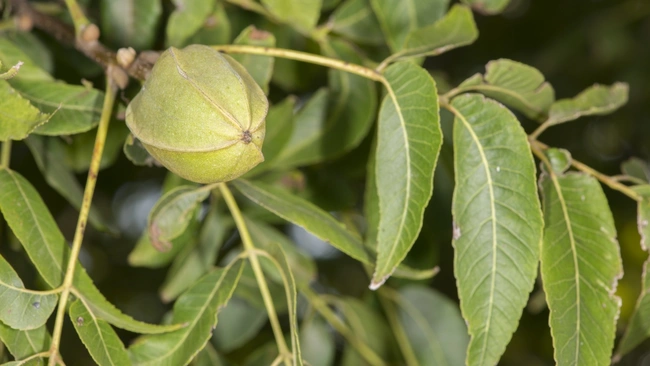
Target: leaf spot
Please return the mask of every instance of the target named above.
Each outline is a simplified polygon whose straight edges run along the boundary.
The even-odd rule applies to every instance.
[[[582,202],[583,201],[585,201],[585,197],[583,194],[581,197]]]
[[[84,318],[80,316],[78,318],[77,316],[76,322],[77,326],[83,326],[84,324]]]
[[[452,222],[453,230],[453,240],[458,240],[461,236],[461,230],[460,228],[455,221]]]
[[[501,168],[500,170],[500,166],[497,166],[496,169],[497,172],[500,172]]]
[[[36,301],[38,302],[35,302],[31,305],[35,308],[38,309],[40,308],[40,302]]]

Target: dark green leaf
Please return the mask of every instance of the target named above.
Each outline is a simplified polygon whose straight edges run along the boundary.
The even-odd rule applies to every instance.
[[[556,362],[561,365],[602,365],[609,364],[614,341],[616,326],[621,300],[615,294],[618,279],[622,276],[622,265],[613,218],[603,191],[596,178],[580,173],[568,173],[560,176],[552,172],[544,172],[540,184],[543,195],[545,227],[541,261],[541,273],[546,297],[550,312],[550,324]]]
[[[12,231],[21,243],[35,267],[48,285],[52,288],[56,288],[63,282],[64,266],[68,261],[70,250],[63,236],[46,206],[33,186],[16,172],[6,169],[0,169],[0,210]],[[73,284],[73,292],[77,297],[81,297],[96,315],[120,328],[142,333],[153,333],[169,331],[177,328],[177,326],[163,326],[153,325],[137,321],[121,312],[106,300],[99,290],[95,287],[92,281],[81,265],[77,264]]]
[[[290,138],[275,160],[273,165],[285,168],[311,164],[322,160],[322,156],[321,151],[313,146],[318,147],[325,131],[326,125],[328,97],[328,90],[322,87],[312,96],[298,112],[294,118],[293,130]]]
[[[37,128],[34,133],[46,135],[69,135],[87,131],[95,127],[98,123],[102,108],[104,93],[91,87],[67,84],[62,82],[35,80],[37,81],[12,79],[11,85],[24,98],[29,100],[44,113],[50,113],[51,117],[49,122]]]
[[[382,359],[386,359],[388,354],[389,329],[387,328],[386,323],[379,315],[376,310],[359,300],[354,298],[338,298],[333,301],[353,333]],[[348,344],[344,352],[341,364],[344,366],[355,366],[367,364],[355,348]]]
[[[465,365],[465,357],[469,340],[467,329],[456,304],[439,293],[426,287],[420,286],[411,286],[400,289],[397,303],[399,311],[399,318],[411,346],[420,365]]]
[[[498,103],[478,94],[466,94],[454,99],[452,105],[455,116],[454,127],[455,187],[452,206],[454,221],[453,238],[454,252],[454,272],[457,279],[462,313],[467,322],[471,339],[467,355],[467,363],[471,365],[488,365],[497,363],[515,331],[536,277],[542,231],[542,216],[536,192],[536,177],[535,166],[525,132],[518,121],[510,111]]]
[[[627,103],[629,87],[626,83],[616,83],[609,87],[597,84],[585,90],[573,98],[559,100],[552,104],[549,114],[549,121],[553,125],[577,119],[584,116],[595,115],[603,115],[611,113],[622,106]]]
[[[64,163],[63,143],[58,138],[54,138],[35,135],[32,135],[24,141],[30,150],[38,167],[48,184],[62,196],[74,207],[78,210],[81,206],[83,194],[83,190],[77,179],[72,172]],[[89,221],[96,229],[104,231],[117,231],[102,216],[96,207],[91,207],[89,215]]]
[[[166,193],[162,196],[151,210],[148,219],[148,233],[151,244],[160,251],[169,251],[172,246],[171,241],[182,235],[186,230],[194,218],[197,206],[209,196],[210,190],[206,186],[198,188],[194,186],[180,186]]]
[[[80,300],[76,300],[70,305],[69,312],[70,319],[81,340],[97,364],[101,366],[107,365],[126,366],[131,364],[123,344],[111,326],[105,321],[96,317]]]
[[[376,45],[380,45],[384,41],[378,21],[371,7],[369,0],[347,0],[338,7],[330,17],[329,22],[332,31],[342,36],[355,42]]]
[[[320,317],[313,317],[302,323],[300,331],[300,339],[303,358],[306,364],[313,366],[332,366],[335,356],[336,348],[334,340],[334,335],[328,327],[327,323],[323,321]]]
[[[521,112],[529,118],[534,119],[544,119],[555,98],[554,90],[550,84],[546,82],[543,74],[533,67],[514,61],[506,59],[492,60],[486,66],[486,75],[476,74],[463,82],[456,89],[457,94],[468,91],[478,91]]]
[[[219,350],[226,352],[233,351],[253,338],[267,322],[268,318],[264,309],[260,309],[251,305],[246,301],[237,297],[233,297],[228,303],[219,313],[220,320],[213,334],[213,341]]]
[[[267,95],[268,93],[270,80],[273,72],[274,58],[269,56],[254,55],[248,54],[236,54],[232,57],[243,65],[254,79],[260,86]],[[258,46],[263,47],[275,47],[275,38],[272,33],[257,29],[255,26],[251,25],[242,31],[234,41],[234,44]]]
[[[359,238],[349,231],[339,222],[330,215],[309,202],[302,199],[283,190],[261,183],[240,179],[232,182],[235,188],[252,201],[281,217],[302,227],[321,239],[326,241],[335,247],[353,258],[370,265],[370,257],[362,246]]]
[[[265,139],[262,150],[265,160],[260,169],[268,165],[272,165],[273,162],[291,138],[294,126],[294,115],[293,113],[297,99],[295,96],[289,96],[281,102],[270,107],[266,120],[266,132]]]
[[[77,134],[73,136],[69,137],[69,143],[65,144],[65,163],[78,173],[86,173],[89,169],[97,132],[94,129],[89,131]],[[108,130],[104,148],[100,163],[100,170],[109,167],[115,162],[119,155],[129,131],[123,121],[113,120]]]
[[[261,3],[268,9],[270,13],[284,23],[289,24],[302,31],[310,31],[316,24],[320,14],[322,0],[261,0]]]
[[[101,5],[102,34],[107,40],[111,44],[117,47],[132,47],[137,50],[151,49],[155,40],[156,33],[162,12],[162,7],[161,0],[102,0]]]
[[[404,45],[400,51],[393,57],[397,59],[402,59],[425,56],[431,56],[440,54],[452,49],[473,43],[478,38],[478,31],[470,9],[461,5],[454,5],[446,15],[435,23],[421,28],[416,29],[408,33]]]
[[[410,62],[399,62],[387,68],[384,74],[388,84],[388,94],[384,99],[379,113],[378,136],[376,154],[376,181],[379,200],[379,231],[377,237],[377,263],[370,288],[378,289],[403,260],[415,241],[422,225],[424,210],[432,194],[434,170],[442,141],[442,137],[439,122],[439,109],[435,83],[426,70]]]
[[[209,45],[226,44],[230,42],[231,38],[231,24],[222,2],[217,2],[213,12],[207,18],[199,30],[191,36],[186,43],[189,44],[202,44]]]
[[[394,52],[400,51],[403,47],[408,34],[416,29],[421,28],[434,23],[443,17],[447,10],[449,0],[432,0],[428,1],[416,0],[369,0],[380,24],[390,49]]]
[[[147,151],[139,140],[135,138],[132,134],[129,134],[126,139],[123,146],[123,151],[125,155],[134,165],[143,166],[154,166],[155,160]]]
[[[144,336],[136,341],[129,349],[130,358],[134,365],[186,365],[205,346],[212,334],[213,327],[217,325],[217,314],[220,307],[226,305],[238,283],[243,264],[240,260],[223,269],[216,269],[210,272],[183,294],[175,303],[172,322],[183,324],[186,326],[171,333]]]
[[[650,182],[650,167],[647,162],[641,159],[633,157],[621,163],[621,171],[626,175],[635,178],[641,182]]]
[[[166,29],[166,45],[174,47],[182,47],[187,45],[187,40],[201,28],[214,9],[216,4],[215,0],[172,0],[176,8],[169,17]]]
[[[12,355],[19,360],[41,352],[48,351],[50,346],[51,338],[46,326],[46,324],[36,329],[25,331],[21,331],[13,329],[2,323],[0,323],[0,339]],[[42,359],[38,359],[29,366],[41,365],[45,364]]]
[[[15,90],[11,86],[6,80],[0,80],[0,117],[3,121],[0,125],[0,141],[13,140],[21,140],[26,137],[39,126],[49,121],[51,115],[47,113],[43,113],[37,108],[27,99],[23,97]]]
[[[52,73],[54,67],[54,63],[51,51],[38,37],[34,32],[5,30],[4,35],[11,43],[26,55],[30,63],[33,62],[33,65],[40,68],[48,73]]]
[[[51,314],[58,301],[58,295],[53,293],[45,294],[35,291],[25,289],[22,281],[7,261],[0,255],[0,320],[5,324],[15,329],[24,330],[31,330],[43,326]]]
[[[232,219],[221,214],[217,210],[212,210],[206,217],[203,222],[197,245],[195,247],[189,246],[185,246],[188,250],[186,254],[181,253],[175,257],[174,261],[160,290],[160,295],[163,301],[168,302],[173,300],[211,269],[215,263],[218,252],[227,236],[230,232],[233,225]]]
[[[641,292],[638,299],[633,313],[628,322],[628,326],[623,337],[618,346],[614,360],[620,360],[621,356],[625,355],[631,351],[645,340],[650,337],[650,260],[646,260],[643,267],[643,272],[641,282]],[[650,247],[647,241],[650,236],[650,184],[634,187],[635,191],[641,195],[641,201],[638,202],[638,209],[637,216],[638,229],[641,239],[640,245],[643,250],[648,251]]]
[[[475,10],[482,13],[490,15],[501,13],[506,7],[509,4],[510,0],[461,0],[465,3],[471,6]]]
[[[222,366],[227,364],[223,361],[217,352],[209,342],[197,355],[191,363],[190,365],[195,366]]]

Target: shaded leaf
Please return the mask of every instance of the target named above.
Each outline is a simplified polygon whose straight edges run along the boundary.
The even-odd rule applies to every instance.
[[[141,166],[153,166],[156,162],[154,158],[149,154],[140,141],[131,134],[129,134],[126,139],[123,146],[123,150],[124,154],[134,165]]]
[[[269,56],[254,55],[248,54],[234,54],[232,57],[245,67],[246,69],[266,94],[268,94],[269,88],[269,84],[273,72],[274,58]],[[253,24],[244,29],[232,43],[240,45],[248,45],[264,47],[275,47],[275,38],[272,33],[257,29]]]
[[[550,324],[556,362],[561,365],[592,365],[609,364],[615,336],[615,326],[620,306],[620,299],[614,295],[618,280],[622,275],[622,266],[613,218],[603,191],[596,179],[581,173],[568,173],[562,176],[545,172],[541,178],[545,226],[541,260],[541,273],[548,306],[550,311]]]
[[[33,32],[14,30],[5,30],[3,34],[10,43],[24,53],[29,61],[29,63],[43,70],[48,73],[52,73],[54,68],[54,63],[52,53],[46,44]],[[47,79],[51,79],[51,77],[47,77]]]
[[[471,337],[466,362],[471,365],[491,365],[497,363],[516,329],[536,277],[542,231],[542,216],[536,192],[536,172],[526,133],[512,113],[501,105],[478,94],[466,94],[454,99],[452,103],[455,115],[454,128],[455,186],[452,207],[453,219],[454,272],[457,280],[462,313],[467,322]]]
[[[550,148],[546,150],[545,149],[544,153],[549,161],[551,167],[556,174],[563,174],[570,166],[572,162],[572,158],[569,151],[564,149],[554,148]]]
[[[157,249],[161,251],[166,251],[170,250],[172,246],[171,241],[182,235],[186,230],[195,216],[196,210],[199,204],[209,196],[211,190],[204,188],[209,186],[197,188],[194,186],[181,186],[173,189],[162,196],[150,211],[148,219],[148,233],[151,244]]]
[[[199,30],[212,12],[215,6],[215,0],[172,0],[176,8],[169,17],[166,28],[166,42],[167,46],[178,47],[182,47],[187,44],[187,40]]]
[[[334,335],[326,323],[319,317],[313,317],[302,323],[300,331],[300,339],[303,358],[306,364],[313,366],[332,366],[335,356],[336,348],[334,340]]]
[[[352,331],[357,337],[380,357],[385,360],[388,354],[389,329],[387,327],[385,322],[374,309],[358,299],[346,297],[348,298],[338,298],[333,301]],[[367,365],[365,361],[355,348],[348,344],[345,349],[342,358],[341,365],[346,366],[350,366]]]
[[[49,121],[51,116],[47,113],[43,113],[37,108],[27,99],[23,97],[15,90],[11,86],[6,80],[0,80],[0,118],[3,120],[0,124],[0,141],[13,140],[21,140],[25,138],[39,126]]]
[[[35,291],[25,289],[22,281],[7,261],[0,255],[0,320],[5,324],[15,329],[24,330],[29,330],[38,328],[43,326],[53,311],[58,301],[58,294],[45,294]]]
[[[428,26],[416,29],[408,33],[404,45],[400,51],[393,56],[395,59],[403,59],[424,56],[431,56],[440,54],[452,49],[473,43],[478,38],[478,31],[471,10],[465,6],[459,5],[454,5],[444,17],[436,22]]]
[[[469,339],[467,335],[467,329],[456,304],[436,291],[423,286],[410,286],[400,289],[397,301],[399,318],[411,346],[420,365],[465,365],[465,357]]]
[[[273,165],[285,168],[311,164],[323,160],[321,151],[313,146],[319,147],[319,142],[322,138],[326,128],[328,96],[328,90],[324,87],[315,92],[295,116],[291,136],[289,140],[275,160]]]
[[[628,84],[624,83],[616,83],[611,86],[606,86],[597,84],[585,90],[573,98],[559,100],[552,104],[549,114],[549,121],[551,125],[559,124],[568,121],[574,120],[584,116],[609,114],[627,103],[629,88]]]
[[[162,251],[153,245],[149,238],[149,234],[146,232],[141,235],[134,248],[128,256],[128,263],[132,266],[137,267],[158,268],[168,265],[185,247],[194,245],[196,238],[199,225],[199,221],[192,219],[187,229],[178,237],[170,241],[169,250]]]
[[[226,44],[230,42],[231,38],[231,24],[222,2],[217,2],[213,12],[205,20],[202,26],[187,40],[186,44],[202,44],[209,45]]]
[[[641,182],[650,182],[650,167],[647,162],[641,159],[633,157],[621,163],[621,170],[624,174],[637,179]]]
[[[243,345],[254,337],[267,322],[268,318],[265,309],[260,309],[251,305],[246,301],[237,297],[233,297],[223,309],[219,313],[220,320],[214,331],[213,338],[213,342],[220,351],[227,352],[232,351]]]
[[[20,242],[39,273],[47,284],[52,288],[56,288],[63,282],[64,272],[64,263],[67,264],[70,253],[69,247],[52,216],[37,192],[29,182],[16,172],[6,169],[0,169],[0,210],[11,229]],[[152,325],[135,320],[129,316],[122,313],[105,299],[101,293],[94,285],[92,281],[81,265],[77,264],[73,282],[73,293],[78,297],[82,297],[85,302],[97,316],[120,328],[141,333],[151,333],[164,332],[178,328],[178,325],[166,326]]]
[[[289,96],[281,102],[270,107],[266,120],[266,132],[265,139],[262,150],[265,160],[260,166],[260,171],[263,167],[271,165],[291,138],[294,126],[294,116],[293,112],[296,104],[297,98],[293,96]]]
[[[615,357],[614,358],[615,362],[635,348],[645,340],[650,337],[650,260],[646,260],[643,267],[643,272],[641,282],[641,292],[638,299],[633,313],[628,322],[627,328],[617,348]],[[650,237],[650,185],[639,186],[632,188],[643,197],[638,203],[637,219],[638,229],[641,239],[640,245],[643,250],[648,251],[650,247],[647,241]]]
[[[52,138],[35,135],[31,135],[24,141],[30,150],[39,169],[50,187],[51,187],[67,200],[72,206],[79,210],[81,206],[83,195],[83,190],[79,182],[72,172],[64,163],[63,143],[57,138]],[[96,229],[104,231],[110,230],[116,232],[117,229],[113,227],[104,219],[96,207],[90,207],[89,221]]]
[[[102,366],[107,365],[129,365],[131,364],[123,344],[113,329],[106,321],[99,319],[90,311],[85,306],[80,300],[76,300],[70,305],[69,312],[70,319],[81,340],[97,364]]]
[[[15,358],[20,360],[40,352],[48,351],[50,346],[51,337],[47,329],[46,324],[40,327],[32,330],[23,331],[15,330],[0,322],[0,339],[4,345]],[[41,359],[37,359],[29,365],[43,365],[46,363]]]
[[[2,37],[0,40],[0,62],[4,67],[2,68],[9,68],[21,62],[23,63],[18,74],[15,79],[41,81],[50,81],[54,79],[48,72],[43,69],[19,47],[13,43],[6,37]]]
[[[86,173],[89,169],[95,142],[96,134],[96,128],[89,131],[77,134],[69,137],[68,142],[64,145],[65,149],[65,163],[78,173]],[[103,153],[100,162],[100,170],[110,167],[116,160],[119,155],[128,134],[129,130],[123,122],[113,119],[108,130]]]
[[[151,48],[155,40],[156,33],[162,12],[162,7],[161,0],[102,0],[101,5],[102,35],[107,39],[109,43],[116,47],[132,47],[137,50],[142,50]]]
[[[544,119],[556,96],[552,87],[545,79],[542,73],[535,68],[509,59],[499,59],[489,62],[486,66],[486,75],[476,74],[459,85],[456,91],[460,93],[468,91],[478,91],[521,112],[530,119]]]
[[[482,13],[490,15],[501,13],[506,7],[509,4],[510,0],[461,0],[465,3],[471,6],[475,10]]]
[[[93,128],[98,124],[102,108],[104,93],[96,89],[85,86],[68,84],[56,81],[35,81],[14,79],[11,83],[13,88],[20,93],[23,98],[30,100],[32,104],[45,113],[51,113],[50,121],[37,128],[34,132],[43,135],[69,135],[87,131]]]
[[[394,52],[400,51],[403,47],[406,37],[410,32],[434,23],[443,17],[447,10],[449,0],[432,0],[428,1],[414,0],[369,0],[384,34],[389,47]]]
[[[218,252],[227,236],[230,232],[233,225],[232,219],[222,214],[215,210],[211,210],[206,217],[203,222],[196,247],[186,246],[190,249],[185,256],[182,253],[175,257],[174,261],[168,272],[164,282],[160,290],[161,299],[166,302],[172,301],[188,288],[214,266]]]
[[[334,11],[330,17],[329,22],[332,31],[342,36],[355,42],[366,44],[378,45],[382,44],[384,39],[382,35],[379,23],[371,7],[369,0],[347,0]]]
[[[209,342],[197,355],[191,363],[190,365],[195,366],[220,366],[225,365],[225,363],[214,348]]]
[[[172,322],[185,324],[185,327],[170,333],[144,336],[136,341],[129,349],[129,354],[133,365],[186,365],[205,346],[211,336],[213,327],[217,325],[217,315],[218,309],[227,303],[238,283],[243,264],[240,260],[225,268],[213,270],[203,277],[175,301]]]
[[[300,284],[307,285],[316,278],[316,265],[312,258],[301,251],[297,247],[289,238],[269,224],[259,221],[252,220],[244,218],[255,246],[264,250],[275,257],[278,257],[282,255],[286,256],[293,275]],[[281,247],[282,253],[278,252]]]
[[[388,92],[379,111],[378,134],[376,153],[376,180],[380,215],[377,239],[377,263],[370,288],[376,289],[385,281],[403,260],[415,241],[422,225],[424,210],[432,194],[434,170],[442,141],[439,119],[439,109],[435,83],[426,70],[410,62],[399,62],[387,68],[384,75],[388,84]]]
[[[365,263],[370,263],[370,258],[362,246],[359,238],[354,235],[330,215],[309,202],[302,199],[285,191],[263,183],[240,179],[230,183],[239,191],[252,201],[281,217],[302,227],[319,238],[326,241],[335,247],[353,258]]]
[[[261,0],[261,2],[269,11],[272,14],[284,23],[289,24],[303,31],[308,31],[315,27],[319,17],[322,3],[322,0]]]

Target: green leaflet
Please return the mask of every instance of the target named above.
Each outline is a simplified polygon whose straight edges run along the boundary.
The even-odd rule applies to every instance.
[[[614,295],[618,280],[622,275],[622,266],[613,218],[603,191],[596,179],[581,173],[566,173],[562,175],[545,172],[541,178],[545,226],[541,260],[541,273],[550,313],[550,323],[556,362],[560,365],[609,365],[615,334],[615,325],[620,306],[620,299]]]
[[[614,359],[619,361],[622,356],[631,351],[650,336],[650,259],[644,263],[641,285],[641,291],[634,311],[630,319],[625,333],[618,346]],[[640,244],[643,250],[648,251],[649,247],[647,241],[650,237],[650,185],[643,185],[632,188],[642,196],[642,200],[638,202],[638,209],[637,216],[638,230],[641,237]]]
[[[208,17],[212,12],[215,6],[216,0],[172,0],[176,8],[169,17],[166,28],[166,45],[174,47],[182,47],[186,45],[189,38],[197,32],[201,28]]]
[[[509,59],[498,59],[487,63],[485,75],[476,74],[464,81],[455,89],[457,93],[469,91],[478,91],[521,112],[529,118],[539,120],[545,118],[551,105],[555,99],[554,89],[545,79],[542,73],[535,68]]]
[[[353,41],[366,44],[378,45],[382,44],[384,40],[379,23],[373,12],[369,0],[346,0],[331,15],[329,21],[333,32]]]
[[[327,323],[318,316],[313,316],[301,324],[300,333],[300,339],[304,361],[309,365],[314,366],[330,366],[334,360],[336,348],[334,340],[334,334],[329,331]]]
[[[105,321],[96,317],[80,300],[76,300],[71,305],[69,309],[69,315],[72,323],[80,338],[97,364],[101,366],[128,366],[131,364],[123,344],[111,326]]]
[[[0,80],[0,117],[3,121],[0,125],[0,141],[15,140],[21,140],[26,137],[38,127],[49,121],[51,115],[47,113],[43,113],[28,100],[15,91],[6,80]]]
[[[269,83],[271,79],[275,58],[268,56],[246,54],[234,54],[232,57],[245,67],[252,77],[261,87],[264,93],[268,95],[269,89]],[[234,44],[270,47],[275,47],[276,41],[273,34],[262,30],[258,30],[253,24],[243,30],[234,41]]]
[[[70,251],[68,245],[50,213],[38,193],[28,181],[16,172],[6,169],[0,169],[0,209],[9,226],[22,245],[34,265],[47,284],[54,289],[63,282],[64,270]],[[90,278],[81,265],[77,264],[73,283],[75,295],[83,298],[85,303],[89,305],[94,313],[103,319],[120,328],[141,333],[158,333],[177,329],[178,325],[162,326],[149,324],[137,321],[121,312],[107,300],[95,286]]]
[[[467,322],[471,338],[467,355],[467,365],[493,365],[497,363],[515,331],[537,274],[537,267],[542,230],[542,217],[536,191],[534,163],[525,132],[511,112],[501,105],[478,94],[466,94],[452,100],[452,111],[455,115],[454,128],[455,186],[452,207],[453,218],[454,271],[457,282],[462,313]]]
[[[624,83],[616,83],[611,86],[607,86],[595,84],[594,86],[588,88],[573,98],[558,100],[551,106],[549,114],[549,121],[551,125],[558,124],[577,119],[584,116],[609,114],[627,103],[629,88],[628,84]]]
[[[288,24],[302,31],[308,31],[315,27],[318,20],[322,4],[322,0],[261,0],[261,3],[268,9],[270,13],[284,23]]]
[[[11,81],[12,87],[24,98],[30,100],[32,104],[45,113],[51,114],[49,122],[37,128],[34,133],[45,135],[70,135],[87,131],[97,126],[100,117],[104,96],[103,92],[88,86],[74,85],[58,81],[24,80],[17,78]]]
[[[101,0],[101,6],[102,34],[110,44],[116,47],[132,47],[137,50],[143,50],[152,48],[162,13],[162,0]]]
[[[10,68],[19,62],[23,62],[17,75],[14,79],[40,81],[52,81],[53,77],[46,71],[17,45],[10,41],[9,37],[0,38],[0,62],[3,68]],[[30,51],[34,50],[32,47]]]
[[[412,31],[407,36],[403,48],[390,58],[403,59],[425,56],[431,56],[440,54],[452,49],[473,43],[478,38],[478,31],[471,10],[464,6],[455,4],[443,18],[432,24]]]
[[[449,0],[432,0],[428,1],[416,0],[369,0],[376,15],[389,47],[394,52],[400,51],[403,47],[407,35],[412,31],[417,29],[434,23],[443,17],[449,4]]]
[[[169,333],[144,336],[136,341],[129,349],[129,355],[133,365],[152,365],[161,366],[165,365],[174,366],[187,364],[205,346],[212,334],[212,329],[217,323],[217,317],[218,309],[227,303],[239,281],[243,265],[240,260],[225,268],[213,270],[203,277],[182,295],[174,304],[173,322],[184,324],[183,328]]]
[[[0,322],[0,339],[12,355],[18,360],[23,359],[37,353],[46,351],[50,348],[51,337],[47,329],[46,324],[40,327],[32,330],[22,331],[13,329]],[[45,364],[42,359],[38,359],[28,364],[31,366]]]
[[[469,340],[467,333],[467,328],[455,303],[438,292],[423,286],[409,286],[400,289],[397,303],[399,319],[411,346],[420,365],[439,365],[460,366],[465,365],[465,356]]]
[[[410,62],[405,61],[394,64],[387,68],[384,75],[387,81],[388,94],[384,98],[379,112],[378,135],[376,154],[376,180],[380,214],[377,239],[377,263],[370,287],[375,289],[382,285],[395,269],[403,260],[415,241],[422,225],[424,210],[432,194],[434,170],[442,141],[439,119],[439,109],[435,83],[426,70]]]
[[[83,189],[71,170],[64,163],[63,142],[57,138],[53,138],[35,135],[31,135],[24,141],[30,150],[38,167],[48,184],[69,202],[75,209],[80,209],[83,196]],[[97,230],[117,232],[116,230],[101,214],[96,207],[91,206],[88,220]]]
[[[58,294],[42,294],[37,291],[34,291],[25,289],[22,281],[7,261],[0,255],[0,320],[5,324],[15,329],[24,330],[36,329],[43,326],[53,311],[58,301]]]

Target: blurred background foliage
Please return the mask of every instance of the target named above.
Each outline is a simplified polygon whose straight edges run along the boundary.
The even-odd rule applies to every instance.
[[[550,129],[540,139],[548,144],[569,149],[574,157],[607,174],[618,174],[622,162],[634,156],[650,162],[650,0],[512,0],[507,10],[498,16],[476,15],[480,36],[476,43],[425,61],[443,91],[445,85],[455,85],[476,72],[483,72],[488,61],[500,58],[510,58],[538,68],[555,88],[557,98],[572,97],[593,83],[611,84],[621,80],[630,84],[630,102],[614,114],[587,118]],[[89,226],[80,258],[105,296],[125,312],[144,321],[159,322],[170,307],[160,299],[158,291],[169,267],[155,269],[135,268],[128,265],[127,257],[145,226],[148,212],[160,195],[165,174],[164,169],[135,167],[121,152],[121,142],[127,131],[122,121],[114,121],[110,131],[116,144],[107,146],[106,168],[101,172],[94,204],[120,231],[121,235],[99,232]],[[340,159],[298,170],[282,178],[284,183],[298,193],[347,222],[358,222],[363,196],[365,167],[371,140],[367,138],[358,148]],[[407,264],[420,268],[440,266],[440,273],[426,283],[457,302],[451,242],[451,201],[453,182],[451,147],[448,143],[443,148],[435,182],[434,196],[427,210],[422,232],[407,260]],[[353,296],[372,304],[376,301],[367,289],[368,277],[358,263],[317,240],[299,228],[277,224],[318,261],[318,290],[332,294]],[[616,222],[626,274],[617,286],[624,303],[619,320],[619,336],[627,323],[640,289],[641,268],[646,256],[639,246],[635,203],[620,194],[605,188]],[[501,361],[502,365],[553,365],[553,358],[547,311],[538,283],[518,328]],[[29,50],[35,59],[57,78],[74,84],[85,78],[99,88],[103,86],[102,69],[77,52],[61,45],[37,30],[28,35],[4,29],[0,36],[20,41],[21,37],[36,37],[36,42],[53,51],[51,56],[36,48]],[[229,43],[249,24],[274,33],[279,46],[319,52],[316,43],[232,5],[224,4],[231,31],[216,33],[211,29],[220,27],[219,19],[202,29],[196,40]],[[68,239],[72,239],[77,212],[44,181],[26,145],[15,144],[11,165],[29,180],[41,194]],[[271,102],[278,102],[290,93],[302,97],[309,95],[326,82],[326,69],[277,59],[270,95]],[[263,365],[265,344],[273,338],[264,317],[247,317],[246,312],[238,315],[251,322],[246,326],[262,330],[241,343],[215,344],[231,364],[239,364],[253,352]],[[64,139],[64,162],[79,172],[78,180],[84,182],[94,135],[93,131]],[[0,226],[0,251],[13,265],[28,286],[38,287],[38,278],[3,222]],[[92,364],[91,360],[76,336],[71,324],[65,324],[62,353],[70,365]],[[103,24],[102,0],[82,1],[90,18],[98,22],[104,31],[102,41],[113,47],[123,46],[119,37],[106,37],[108,24]],[[622,359],[620,365],[650,365],[650,341]],[[151,42],[154,49],[165,49],[165,23],[161,22]],[[220,259],[239,241],[234,234],[225,243],[220,253]],[[242,327],[241,323],[221,321],[216,332],[228,333],[227,327]],[[447,142],[450,137],[451,117],[443,114],[443,126]],[[162,19],[167,19],[174,7],[171,1],[163,1]],[[519,116],[528,133],[534,129],[535,123]],[[126,101],[138,90],[133,84],[121,97]],[[124,331],[118,331],[127,344],[135,335]],[[341,351],[344,341],[338,337],[334,346]],[[328,12],[323,12],[320,22],[327,21]],[[43,7],[53,5],[43,1]]]

